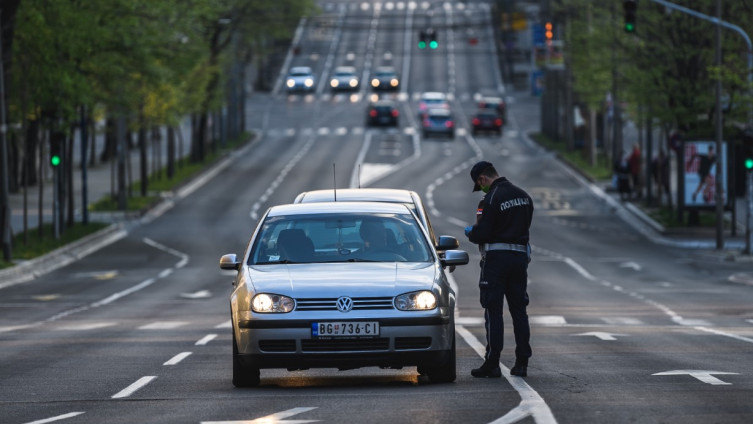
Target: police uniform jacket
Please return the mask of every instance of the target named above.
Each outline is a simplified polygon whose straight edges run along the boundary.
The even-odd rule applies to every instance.
[[[473,227],[469,235],[469,240],[475,244],[496,243],[505,243],[525,245],[529,242],[529,230],[532,220],[534,208],[532,198],[523,190],[513,184],[504,177],[499,177],[491,185],[479,206],[477,214],[477,222]]]

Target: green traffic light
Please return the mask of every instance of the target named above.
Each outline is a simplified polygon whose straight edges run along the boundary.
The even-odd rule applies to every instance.
[[[436,49],[438,46],[438,42],[434,40],[430,42],[430,48],[432,49]]]
[[[745,161],[745,167],[748,171],[749,170],[753,169],[753,158],[747,158]]]
[[[625,31],[631,33],[635,31],[635,24],[633,23],[626,23],[625,26]]]
[[[50,158],[50,162],[52,166],[56,167],[60,165],[61,161],[61,160],[60,156],[55,155]]]
[[[425,49],[426,46],[426,42],[424,41],[419,41],[418,45],[419,49]]]

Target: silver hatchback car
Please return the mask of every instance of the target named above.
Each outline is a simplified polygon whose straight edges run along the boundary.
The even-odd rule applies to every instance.
[[[243,257],[228,253],[220,258],[220,268],[238,271],[230,299],[233,334],[233,383],[237,388],[260,385],[260,369],[279,368],[294,370],[313,368],[336,368],[342,370],[371,366],[394,368],[415,366],[433,382],[453,382],[456,377],[454,316],[455,296],[447,280],[444,267],[468,264],[468,253],[458,250],[446,250],[441,258],[430,241],[427,231],[410,210],[403,204],[367,202],[329,202],[273,206],[268,210],[255,229]]]

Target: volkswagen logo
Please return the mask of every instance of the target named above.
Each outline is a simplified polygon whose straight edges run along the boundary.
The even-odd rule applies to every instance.
[[[337,309],[341,312],[348,312],[352,309],[353,305],[353,300],[349,297],[341,297],[339,298],[338,298],[336,303],[337,307]]]

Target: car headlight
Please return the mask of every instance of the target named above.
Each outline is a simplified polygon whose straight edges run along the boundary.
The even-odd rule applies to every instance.
[[[332,79],[330,85],[334,88],[338,87],[339,83],[339,81],[335,79]]]
[[[261,293],[254,296],[252,300],[252,311],[259,313],[286,313],[292,311],[295,305],[294,301],[291,297],[273,294]]]
[[[289,88],[293,88],[295,85],[295,80],[291,79],[288,79],[286,83],[286,84]]]
[[[306,79],[304,83],[306,87],[312,87],[314,83],[313,79]]]
[[[400,295],[395,298],[395,306],[398,310],[405,311],[430,310],[436,308],[437,304],[437,297],[430,291],[418,291]]]
[[[356,79],[351,79],[349,84],[350,86],[355,88],[358,84],[358,80]]]
[[[393,79],[390,81],[390,85],[393,87],[397,87],[399,85],[399,81],[397,79]]]
[[[380,85],[380,81],[377,79],[372,79],[371,83],[373,87],[378,87]]]

